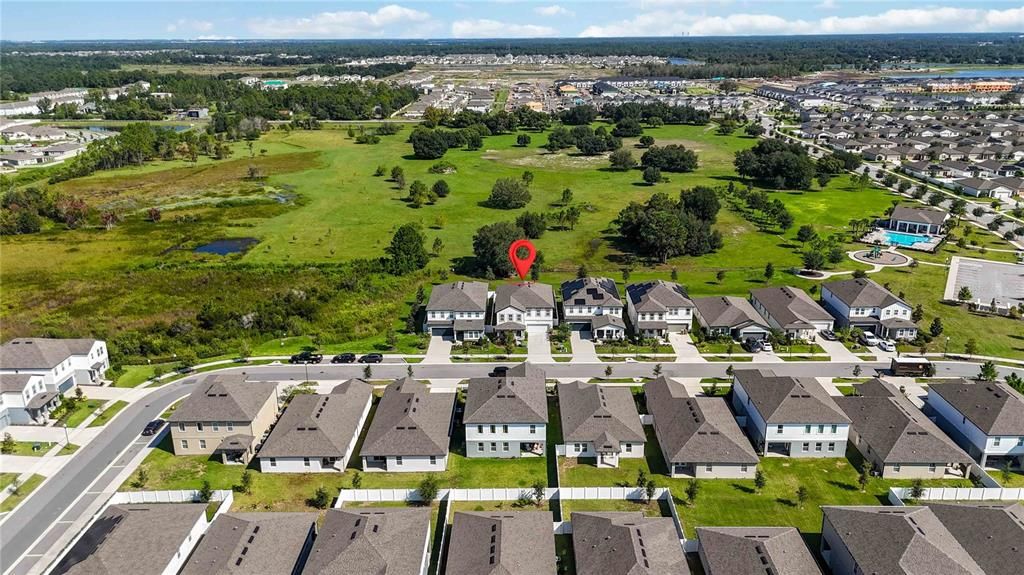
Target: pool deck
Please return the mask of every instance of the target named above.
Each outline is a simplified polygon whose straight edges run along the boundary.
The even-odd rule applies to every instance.
[[[916,242],[911,245],[906,245],[891,241],[887,234],[890,232],[906,236],[917,236],[920,234],[911,234],[904,232],[897,232],[880,228],[875,228],[861,237],[859,241],[866,244],[886,247],[889,246],[927,252],[931,253],[936,251],[946,236],[919,236],[929,241]]]

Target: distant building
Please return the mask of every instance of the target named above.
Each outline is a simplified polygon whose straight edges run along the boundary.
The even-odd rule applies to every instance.
[[[944,224],[950,217],[946,211],[906,206],[896,206],[891,213],[888,224],[889,229],[896,231],[918,234],[938,235],[943,233]]]

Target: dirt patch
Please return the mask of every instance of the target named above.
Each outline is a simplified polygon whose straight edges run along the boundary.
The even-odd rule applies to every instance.
[[[497,150],[489,150],[481,156],[483,159],[500,162],[508,165],[546,169],[592,169],[606,166],[608,162],[608,154],[602,154],[594,156],[584,156],[562,152],[556,153],[540,153],[522,156],[512,156]]]

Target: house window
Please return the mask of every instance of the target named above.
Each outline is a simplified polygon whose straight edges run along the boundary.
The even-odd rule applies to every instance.
[[[206,440],[202,439],[199,440],[199,445],[200,449],[206,449]]]
[[[777,433],[779,434],[783,434],[784,432],[784,426],[782,425],[777,425]]]
[[[818,428],[818,432],[819,434],[823,434],[824,432],[824,425],[819,425]]]
[[[804,452],[808,452],[809,450],[810,444],[807,442],[803,442],[802,445],[802,451]]]
[[[490,445],[490,451],[492,452],[496,452],[497,450],[497,443],[495,442],[491,442]]]
[[[816,452],[820,452],[822,449],[822,443],[820,442],[816,442],[815,445],[815,450]]]
[[[401,456],[396,456],[395,460],[396,464],[396,465],[400,466],[403,465],[403,457]]]
[[[832,426],[831,424],[831,432],[832,434],[836,434],[837,432],[837,425],[833,424]]]
[[[484,429],[483,425],[478,425],[477,428],[478,428],[478,432],[479,434],[483,434],[484,433]]]
[[[204,429],[204,424],[200,422],[198,423],[197,424],[197,430],[198,432],[202,432]]]
[[[829,442],[827,447],[827,451],[830,452],[834,452],[835,450],[835,442]]]
[[[711,464],[707,464],[705,468],[706,472],[710,472],[709,473],[713,471],[713,465]]]
[[[186,440],[181,440],[181,448],[184,449],[188,449],[188,441]]]
[[[627,443],[624,445],[626,453],[631,453],[632,451],[633,446],[631,443]]]
[[[805,433],[810,434],[811,432],[811,425],[805,425]]]
[[[492,434],[496,433],[496,426],[494,425],[490,425],[490,433]]]
[[[1024,446],[1024,437],[1020,437],[1019,439],[1018,437],[1017,445],[1018,447],[1023,446]]]
[[[303,463],[305,467],[309,467],[310,465],[310,461],[309,457],[304,457],[303,459]]]
[[[892,470],[899,474],[900,471],[900,465],[901,464],[897,463],[892,466]]]
[[[536,426],[535,424],[531,424],[529,430],[530,434],[535,434],[536,432]],[[1024,440],[1024,438],[1021,439]]]
[[[216,422],[212,423],[212,429],[214,432],[218,432],[219,430],[220,424]]]
[[[937,467],[935,463],[931,463],[930,465],[929,463],[929,471],[933,473],[935,472]]]
[[[502,432],[505,434],[509,433],[508,432],[508,425],[503,425],[502,428]]]
[[[432,455],[430,457],[430,465],[436,465],[436,456]]]
[[[741,464],[740,467],[741,472],[745,472],[744,473],[748,471],[748,465],[746,464]]]
[[[1001,440],[1001,438],[999,437],[994,437],[993,445],[996,446],[1000,446]]]
[[[234,431],[234,426],[232,422],[228,422],[226,427],[228,432]]]
[[[509,450],[509,442],[503,442],[502,444],[502,448],[504,452],[508,452]]]
[[[277,465],[276,458],[269,458],[269,463],[270,467],[276,467]]]
[[[478,443],[477,446],[477,451],[482,453],[483,452],[485,451],[484,443]]]
[[[582,445],[578,443],[574,444],[574,446],[575,452],[582,452]]]

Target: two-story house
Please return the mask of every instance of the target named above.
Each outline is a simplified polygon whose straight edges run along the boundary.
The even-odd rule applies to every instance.
[[[819,331],[833,329],[835,319],[806,293],[800,289],[787,286],[762,288],[750,290],[750,301],[755,310],[766,320],[771,327],[783,331],[787,337],[798,340],[814,341]]]
[[[48,391],[45,385],[43,376],[35,374],[0,373],[0,430],[10,425],[27,425],[31,424],[42,425],[46,423],[50,413],[60,405],[60,394],[55,391]]]
[[[440,392],[432,393],[428,387],[410,377],[395,380],[385,388],[359,453],[364,471],[412,472],[433,471],[445,471],[447,464],[455,397],[454,392]]]
[[[563,320],[575,329],[587,332],[595,339],[622,339],[625,335],[625,324],[623,320],[623,303],[620,298],[615,282],[611,279],[598,277],[587,277],[564,282],[561,286],[563,313]]]
[[[431,293],[425,309],[424,332],[434,336],[441,336],[459,341],[475,341],[483,337],[485,332],[485,319],[488,301],[488,285],[484,282],[471,282],[459,281],[435,286]]]
[[[938,415],[937,423],[966,451],[983,467],[1000,468],[1006,460],[1024,470],[1024,396],[1005,383],[960,381],[934,384],[928,387],[928,407]]]
[[[298,394],[293,397],[277,423],[258,451],[261,472],[297,472],[344,471],[352,455],[360,432],[368,416],[372,402],[372,386],[360,379],[352,379],[335,386],[329,394]]]
[[[690,571],[676,526],[671,518],[646,516],[641,511],[631,512],[571,512],[573,548],[577,575],[689,575]]]
[[[643,458],[646,439],[641,420],[629,388],[604,386],[576,381],[569,383],[558,383],[557,387],[564,444],[558,450],[568,457],[595,458],[597,467],[618,467],[619,458]]]
[[[544,371],[527,363],[523,363],[508,370],[503,377],[471,378],[466,391],[466,400],[463,421],[465,427],[466,455],[472,457],[516,458],[526,456],[544,457],[546,444],[546,429],[548,418],[545,376]]]
[[[780,377],[767,370],[735,370],[732,390],[732,404],[735,412],[745,416],[747,433],[755,447],[763,455],[774,453],[797,457],[845,457],[850,420],[816,380],[809,378]]]
[[[88,339],[21,338],[12,340],[0,346],[0,373],[11,374],[33,374],[42,376],[44,385],[48,391],[55,391],[64,394],[77,385],[87,385],[100,383],[109,364],[106,342],[98,340]]]
[[[910,305],[879,284],[867,278],[853,278],[822,284],[821,295],[824,308],[830,312],[841,327],[859,328],[866,331],[870,331],[883,338],[908,340],[916,337],[918,329],[912,320],[912,309]]]
[[[478,512],[456,511],[453,517],[448,551],[444,573],[450,575],[555,575],[559,572],[556,563],[555,540],[552,528],[553,516],[551,511],[490,511]]]
[[[272,382],[249,382],[244,374],[219,374],[205,378],[168,419],[174,455],[219,455],[224,463],[248,463],[277,417],[279,405],[276,384]]]
[[[557,309],[551,285],[528,282],[515,284],[502,284],[496,288],[494,298],[494,318],[492,324],[494,331],[500,333],[510,333],[519,340],[530,332],[546,332],[558,324]]]
[[[688,333],[693,317],[694,305],[683,287],[677,283],[659,280],[630,284],[626,290],[629,305],[627,311],[634,333],[644,338],[665,338],[668,333]]]

